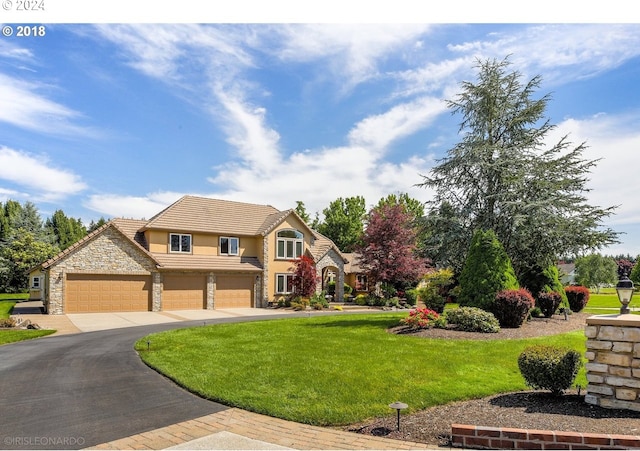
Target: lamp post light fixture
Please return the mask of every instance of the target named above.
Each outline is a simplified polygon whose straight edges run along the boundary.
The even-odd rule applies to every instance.
[[[620,314],[629,314],[630,312],[629,305],[633,296],[634,286],[633,282],[629,279],[626,272],[622,272],[620,276],[619,280],[616,286],[616,290],[618,297],[620,304],[621,302]]]
[[[396,410],[397,412],[397,431],[400,431],[400,411],[404,409],[408,408],[408,405],[404,403],[398,401],[389,405],[389,407]]]

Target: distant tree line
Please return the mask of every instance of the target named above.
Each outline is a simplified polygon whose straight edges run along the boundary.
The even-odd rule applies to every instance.
[[[7,200],[4,204],[0,202],[0,292],[19,292],[28,289],[28,271],[37,265],[70,246],[106,222],[105,218],[101,218],[96,222],[92,221],[87,228],[80,219],[68,217],[62,210],[58,210],[49,218],[43,220],[37,208],[33,203],[28,201],[23,204],[13,200]]]

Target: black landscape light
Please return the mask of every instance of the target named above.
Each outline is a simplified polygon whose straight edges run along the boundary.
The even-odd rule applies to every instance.
[[[619,280],[616,286],[616,290],[618,297],[619,301],[621,304],[620,314],[629,314],[630,312],[629,305],[633,296],[634,286],[633,282],[629,278],[625,271],[621,271],[620,275]]]
[[[397,401],[397,402],[390,404],[389,407],[396,410],[397,412],[397,431],[400,431],[400,411],[407,408],[408,406],[407,404]]]

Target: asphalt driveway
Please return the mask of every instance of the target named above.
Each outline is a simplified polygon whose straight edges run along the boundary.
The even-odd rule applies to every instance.
[[[226,406],[202,399],[180,388],[143,364],[133,349],[133,342],[151,332],[200,325],[202,321],[178,322],[55,336],[0,346],[0,449],[81,449],[224,410]],[[265,317],[247,317],[209,319],[206,324],[257,320]]]

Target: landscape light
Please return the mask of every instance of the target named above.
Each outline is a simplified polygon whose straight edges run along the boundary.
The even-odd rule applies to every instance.
[[[397,412],[397,431],[400,431],[400,410],[405,409],[409,406],[407,404],[397,401],[397,402],[390,404],[389,407],[396,410]]]
[[[619,301],[621,304],[620,314],[629,314],[630,312],[629,305],[633,296],[634,286],[633,282],[627,276],[626,272],[622,272],[619,280],[616,286],[616,290],[618,297]]]

